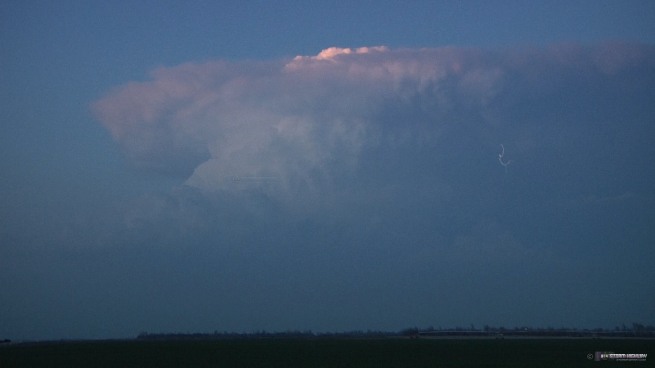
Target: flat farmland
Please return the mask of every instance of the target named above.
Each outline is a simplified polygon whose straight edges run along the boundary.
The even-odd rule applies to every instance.
[[[422,339],[389,338],[379,339],[247,339],[225,340],[177,340],[155,341],[125,340],[49,342],[11,344],[0,347],[0,368],[19,367],[250,367],[383,367],[606,367],[650,367],[655,365],[655,340],[615,339],[520,339],[466,338]],[[625,353],[648,353],[647,361],[613,362],[589,360],[587,356],[598,351]]]

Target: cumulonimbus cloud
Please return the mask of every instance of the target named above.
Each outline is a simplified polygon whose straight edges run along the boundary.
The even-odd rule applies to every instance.
[[[353,174],[361,164],[365,152],[386,147],[389,155],[401,154],[405,148],[423,145],[449,145],[448,133],[467,134],[462,127],[472,120],[483,129],[498,127],[522,98],[560,87],[568,74],[581,78],[610,78],[638,65],[653,65],[653,47],[622,44],[603,44],[594,46],[560,45],[537,49],[486,50],[473,48],[391,49],[382,46],[354,48],[328,48],[313,56],[299,56],[290,59],[255,62],[225,62],[191,63],[153,70],[147,81],[126,83],[93,104],[93,112],[134,162],[144,167],[187,174],[186,183],[206,191],[238,190],[254,187],[284,196],[293,193],[329,190],[336,178]],[[499,142],[490,137],[489,146],[498,147]],[[250,182],[233,180],[248,177]]]

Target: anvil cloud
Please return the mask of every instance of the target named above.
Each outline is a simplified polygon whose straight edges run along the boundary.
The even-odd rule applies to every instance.
[[[475,48],[391,49],[386,47],[328,48],[315,55],[267,61],[191,63],[153,70],[148,80],[120,86],[92,105],[96,115],[138,168],[168,173],[182,185],[171,192],[142,198],[123,216],[126,229],[114,231],[110,241],[139,250],[139,245],[202,250],[212,262],[205,276],[211,281],[215,271],[224,276],[216,283],[237,300],[246,293],[238,310],[260,310],[259,304],[283,310],[302,299],[293,318],[280,312],[279,325],[244,319],[243,313],[226,312],[235,325],[310,326],[329,300],[332,326],[374,325],[389,314],[400,324],[406,315],[484,322],[488,320],[513,321],[521,315],[532,323],[599,324],[614,309],[639,321],[652,301],[634,291],[652,288],[647,282],[652,276],[655,171],[653,167],[655,126],[655,47],[609,42],[591,46],[564,44],[541,48],[479,49]],[[554,310],[552,301],[596,312],[581,316]],[[607,300],[606,288],[628,288],[621,300]],[[503,162],[512,161],[506,168],[497,160],[504,147]],[[480,308],[481,298],[491,303]]]
[[[536,124],[558,125],[562,122],[544,121],[544,117],[560,111],[566,117],[573,106],[546,106],[545,101],[561,90],[580,89],[573,93],[595,94],[607,92],[583,90],[600,87],[593,82],[613,83],[636,68],[653,65],[653,48],[622,44],[605,44],[597,46],[558,45],[543,49],[511,49],[496,51],[467,48],[405,49],[391,50],[387,47],[327,48],[315,56],[298,56],[289,60],[253,62],[224,62],[191,63],[153,70],[148,81],[127,83],[93,104],[93,111],[136,165],[188,177],[186,184],[208,191],[229,191],[255,188],[286,199],[312,193],[330,193],[344,181],[389,154],[411,166],[417,147],[425,147],[436,162],[459,149],[468,136],[478,140],[482,131],[489,140],[477,144],[496,149],[504,139],[517,163],[539,147],[537,130],[550,129]],[[554,111],[536,111],[541,116],[516,115],[527,103]]]

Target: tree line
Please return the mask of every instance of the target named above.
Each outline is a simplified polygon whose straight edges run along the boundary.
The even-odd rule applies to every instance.
[[[601,337],[624,337],[655,338],[655,326],[638,323],[633,323],[629,327],[625,325],[617,326],[612,329],[600,328],[586,329],[563,327],[558,328],[548,327],[544,328],[540,327],[519,326],[510,328],[485,325],[481,328],[477,328],[473,325],[466,327],[442,328],[435,328],[431,326],[424,328],[413,327],[403,329],[399,331],[360,330],[337,332],[319,332],[292,330],[277,332],[260,331],[248,332],[224,332],[215,331],[211,333],[154,333],[142,332],[137,335],[138,340],[220,339],[287,338],[369,338],[402,337],[414,338],[425,337],[447,337],[451,336],[470,337],[483,337],[487,336],[504,337]]]

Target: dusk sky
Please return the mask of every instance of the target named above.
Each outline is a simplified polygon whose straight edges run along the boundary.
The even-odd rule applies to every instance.
[[[506,326],[605,328],[655,321],[655,2],[651,1],[235,1],[2,1],[0,11],[0,339],[124,338],[147,332],[400,330],[407,327]]]

